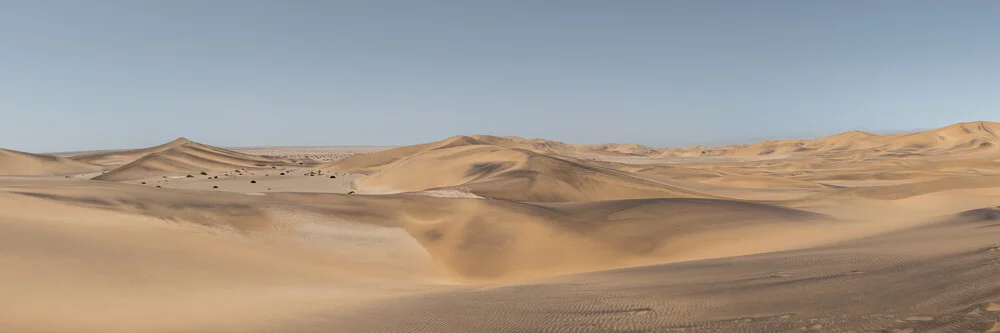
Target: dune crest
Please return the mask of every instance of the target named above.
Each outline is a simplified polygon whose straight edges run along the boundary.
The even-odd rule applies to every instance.
[[[163,175],[181,175],[209,171],[227,171],[242,168],[262,168],[279,165],[287,165],[292,163],[285,160],[245,154],[197,143],[184,139],[179,139],[167,144],[144,150],[149,153],[106,173],[93,178],[95,180],[120,181],[140,179]]]
[[[180,136],[179,138],[164,144],[152,147],[139,149],[105,152],[93,153],[74,156],[69,158],[87,163],[109,167],[117,167],[131,162],[137,159],[150,154],[160,152],[179,147],[193,142]]]
[[[529,150],[492,144],[470,137],[463,136],[409,148],[385,151],[366,156],[354,156],[320,167],[328,170],[369,174],[358,182],[363,187],[390,189],[398,191],[414,191],[461,186],[476,195],[491,198],[522,201],[573,201],[629,199],[660,197],[711,197],[695,191],[636,177],[628,173],[593,165],[570,157],[546,155]]]

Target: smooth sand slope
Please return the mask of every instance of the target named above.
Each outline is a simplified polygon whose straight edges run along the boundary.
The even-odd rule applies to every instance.
[[[785,140],[722,148],[685,147],[690,154],[626,144],[580,145],[520,137],[460,136],[436,142],[346,156],[318,155],[316,149],[266,148],[253,155],[182,140],[147,149],[79,155],[70,160],[26,153],[0,159],[0,169],[17,176],[0,176],[0,279],[6,286],[0,298],[0,332],[898,332],[1000,332],[1000,152],[996,151],[995,122],[961,123],[928,132],[886,136],[854,131],[813,141]],[[87,173],[114,167],[93,180],[64,174]],[[35,167],[46,160],[60,168]]]
[[[101,167],[55,156],[35,154],[4,149],[0,149],[0,175],[16,175],[33,176],[56,175],[67,175],[88,173],[101,171]]]

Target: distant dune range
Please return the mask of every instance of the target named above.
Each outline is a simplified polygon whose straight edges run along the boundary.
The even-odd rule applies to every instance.
[[[889,155],[898,157],[917,152],[923,152],[939,154],[962,153],[990,150],[996,151],[1000,150],[1000,123],[980,121],[955,124],[937,129],[919,132],[888,135],[879,135],[861,131],[850,131],[813,140],[781,140],[765,141],[752,144],[733,145],[718,147],[697,146],[681,148],[656,148],[635,144],[596,144],[582,145],[542,139],[528,139],[512,136],[505,137],[477,136],[470,137],[485,143],[540,152],[570,155],[587,154],[622,156],[701,157],[757,157],[773,155],[816,155],[833,157],[846,156],[856,153]]]
[[[856,131],[813,140],[782,140],[722,147],[654,148],[631,144],[574,145],[550,140],[476,135],[390,149],[281,148],[223,149],[183,139],[145,149],[83,153],[66,158],[0,150],[0,278],[8,287],[0,299],[0,332],[482,332],[499,331],[526,332],[1000,332],[1000,172],[1000,124],[974,121],[917,133],[882,136]]]

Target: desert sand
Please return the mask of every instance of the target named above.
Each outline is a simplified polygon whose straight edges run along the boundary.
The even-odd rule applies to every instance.
[[[405,147],[245,147],[225,149],[181,138],[154,148],[41,155],[0,149],[0,332],[1000,332],[1000,123],[972,121],[922,132],[884,136],[856,131],[810,140],[783,140],[719,147],[655,148],[632,144],[581,145],[521,137],[461,136]]]

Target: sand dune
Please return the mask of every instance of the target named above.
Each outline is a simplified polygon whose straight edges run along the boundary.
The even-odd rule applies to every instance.
[[[148,148],[128,150],[114,151],[76,155],[69,158],[91,164],[111,167],[117,167],[129,163],[147,155],[175,148],[193,142],[185,138],[178,138],[170,142],[160,145]]]
[[[31,176],[54,175],[66,175],[88,173],[101,171],[101,167],[60,157],[36,154],[3,149],[0,149],[0,175],[22,175]]]
[[[0,299],[0,332],[866,332],[994,332],[1000,329],[1000,156],[995,122],[960,123],[926,132],[885,136],[856,131],[813,140],[780,140],[713,148],[659,149],[627,144],[579,145],[547,140],[478,135],[357,154],[344,149],[271,147],[231,151],[182,139],[147,149],[86,154],[69,159],[0,150],[0,178],[0,280],[8,286]],[[91,181],[87,173],[117,167]]]
[[[362,196],[283,193],[255,196],[216,193],[212,197],[192,192],[120,184],[92,185],[88,182],[14,183],[0,190],[12,195],[44,202],[97,209],[250,234],[296,233],[281,221],[271,217],[272,212],[292,209],[323,215],[330,218],[375,226],[403,228],[430,253],[431,257],[456,279],[487,279],[525,277],[620,267],[723,253],[744,254],[717,248],[719,244],[763,230],[807,228],[830,219],[822,215],[774,206],[725,200],[701,199],[652,199],[543,204],[529,204],[510,201],[448,198],[408,195],[384,196]],[[769,246],[784,248],[795,242],[778,242]],[[701,237],[705,242],[692,241]]]
[[[365,156],[352,156],[325,166],[329,170],[370,174],[359,182],[360,186],[394,192],[415,191],[439,188],[461,186],[477,195],[492,198],[522,201],[572,201],[629,199],[659,197],[708,197],[694,191],[635,177],[627,173],[588,164],[571,158],[545,155],[526,150],[494,145],[469,137],[457,137],[425,145],[409,147],[405,150],[392,150]]]
[[[783,332],[816,325],[833,328],[921,328],[977,325],[992,312],[968,315],[963,310],[989,304],[991,290],[1000,298],[1000,286],[993,277],[1000,268],[986,264],[999,253],[988,248],[997,235],[992,208],[958,212],[940,222],[919,224],[883,235],[861,223],[848,223],[807,211],[734,201],[705,199],[655,199],[536,204],[494,200],[441,198],[405,194],[382,196],[283,193],[254,196],[218,193],[213,195],[108,182],[8,179],[0,187],[3,245],[3,276],[22,287],[0,302],[0,321],[0,326],[26,331],[80,328],[84,331],[296,331],[307,330],[398,331],[409,321],[420,323],[408,329],[439,332],[479,330],[523,331],[536,327],[559,327],[584,331],[693,329],[711,331]],[[963,282],[941,292],[937,275],[961,276]],[[609,268],[654,264],[658,262],[679,263],[594,273],[585,272]],[[17,306],[9,301],[30,296],[43,302],[36,306]],[[73,313],[56,321],[42,319],[53,311]],[[829,315],[830,306],[851,314],[847,317]],[[522,279],[578,272],[585,273],[526,281]],[[78,308],[74,304],[85,300],[102,307]],[[567,315],[548,320],[551,311],[568,311]],[[376,320],[388,312],[401,320]],[[511,323],[501,319],[516,313],[520,320]],[[968,293],[986,293],[986,297],[967,298]],[[725,299],[748,302],[739,307]],[[57,276],[74,276],[73,281],[62,281]]]
[[[178,145],[174,145],[170,148],[152,152],[106,173],[94,178],[95,180],[116,181],[132,180],[165,175],[182,175],[210,171],[224,171],[242,168],[264,168],[291,165],[289,161],[281,159],[245,154],[188,141],[184,142]]]

